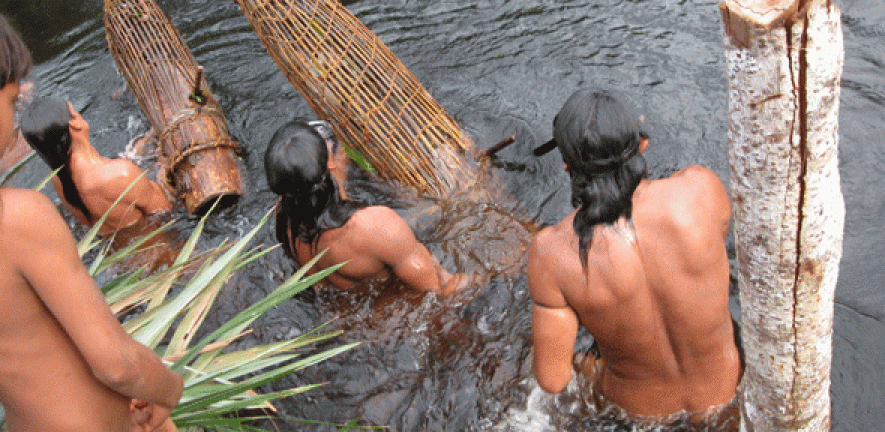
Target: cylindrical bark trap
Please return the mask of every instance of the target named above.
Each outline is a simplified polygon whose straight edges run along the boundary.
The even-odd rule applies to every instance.
[[[136,98],[142,110],[157,133],[162,171],[157,176],[165,176],[168,182],[176,188],[190,214],[203,214],[219,198],[218,208],[232,206],[244,192],[244,184],[240,170],[239,145],[230,135],[223,115],[205,80],[201,69],[168,17],[153,0],[106,0],[104,20],[108,44],[119,69]]]

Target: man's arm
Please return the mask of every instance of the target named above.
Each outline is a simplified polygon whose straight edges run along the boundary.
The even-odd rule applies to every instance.
[[[367,253],[391,268],[396,276],[407,285],[419,291],[437,291],[444,296],[451,294],[462,280],[461,276],[452,277],[440,264],[424,245],[419,242],[406,222],[394,210],[381,206],[364,209],[357,226],[360,232],[365,233],[363,247]]]
[[[19,250],[12,256],[21,257],[16,264],[20,272],[71,339],[97,379],[113,390],[128,397],[146,400],[170,409],[176,406],[182,392],[182,378],[167,368],[152,350],[132,339],[125,331],[111,312],[102,294],[86,270],[76,251],[76,247],[65,223],[49,200],[39,193],[21,190],[16,198],[21,205],[17,210],[6,212],[4,224],[9,224],[14,239],[8,243]]]
[[[533,371],[536,379],[541,387],[547,392],[558,393],[566,387],[572,376],[572,365],[574,348],[579,324],[578,316],[568,304],[556,282],[552,271],[556,269],[546,259],[544,242],[550,231],[544,230],[534,237],[529,250],[527,274],[530,293],[534,303],[532,310],[532,332],[534,348]]]

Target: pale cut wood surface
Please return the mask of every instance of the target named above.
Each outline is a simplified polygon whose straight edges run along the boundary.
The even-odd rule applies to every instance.
[[[734,222],[746,368],[741,391],[742,429],[772,431],[829,431],[830,419],[829,380],[832,342],[833,300],[841,253],[844,218],[844,206],[838,170],[838,109],[843,53],[839,11],[831,5],[816,3],[789,25],[772,28],[750,26],[743,42],[727,32],[724,37],[729,87],[729,151]]]

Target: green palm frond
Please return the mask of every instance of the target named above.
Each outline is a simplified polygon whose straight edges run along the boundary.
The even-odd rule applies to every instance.
[[[359,428],[357,419],[343,425],[309,420],[271,417],[275,409],[270,402],[312,390],[324,383],[311,384],[260,395],[256,388],[354,348],[360,343],[350,343],[319,352],[307,351],[309,346],[340,336],[341,331],[322,331],[327,323],[293,339],[231,351],[229,345],[250,332],[249,326],[264,313],[331,274],[345,262],[308,276],[307,273],[323,253],[306,264],[265,298],[248,307],[238,315],[195,343],[194,339],[222,287],[237,270],[277,247],[248,247],[269,217],[269,211],[256,226],[240,239],[223,242],[212,250],[196,252],[210,210],[197,224],[188,240],[181,246],[174,262],[164,269],[150,274],[145,267],[108,276],[116,264],[122,263],[143,252],[146,241],[172,226],[171,222],[115,251],[96,234],[108,215],[103,216],[77,244],[81,257],[90,252],[94,253],[89,269],[94,278],[101,275],[111,277],[101,288],[112,311],[118,316],[125,317],[123,326],[133,337],[156,351],[171,368],[184,377],[185,387],[179,405],[172,413],[173,422],[184,431],[267,431],[252,425],[259,420],[270,419],[336,427],[343,431]],[[51,173],[36,189],[41,189],[56,173]],[[0,410],[0,431],[5,425]]]
[[[8,169],[0,178],[0,186],[4,185],[19,171],[31,160],[36,156],[36,151],[31,150],[27,155],[18,162]]]
[[[315,353],[308,350],[308,346],[339,336],[339,331],[322,331],[324,325],[290,340],[233,351],[229,350],[230,344],[249,332],[249,326],[264,313],[334,272],[340,265],[309,275],[308,271],[322,254],[303,267],[263,299],[252,305],[197,342],[196,335],[221,289],[237,270],[276,248],[249,246],[272,213],[268,212],[254,228],[237,240],[224,242],[213,250],[197,252],[198,241],[205,225],[206,215],[201,219],[171,265],[149,275],[143,268],[113,276],[102,288],[111,310],[119,316],[126,316],[123,326],[134,338],[158,352],[171,368],[184,377],[185,387],[182,398],[171,417],[178,427],[225,431],[262,430],[248,424],[258,419],[269,418],[267,413],[275,411],[271,401],[308,391],[322,384],[312,384],[261,395],[256,388],[356,347],[359,343],[350,343]],[[90,267],[94,277],[137,254],[146,239],[139,240],[114,252],[97,239],[98,224],[77,244],[81,255],[92,252],[96,255]],[[145,236],[151,237],[168,228],[170,223]]]

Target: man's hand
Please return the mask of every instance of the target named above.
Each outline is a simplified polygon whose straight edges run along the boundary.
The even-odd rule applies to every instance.
[[[152,432],[156,431],[165,432],[177,432],[177,429],[169,417],[171,410],[156,404],[137,399],[133,399],[130,403],[130,410],[134,426],[131,432]]]

